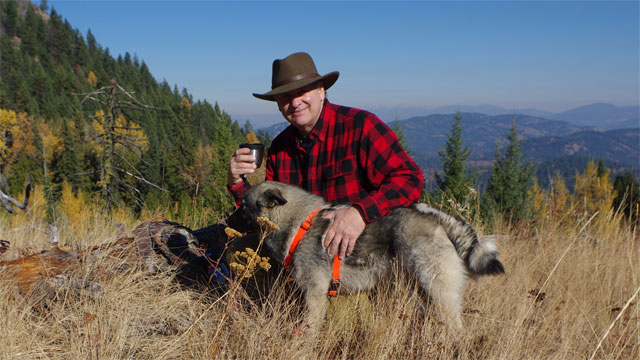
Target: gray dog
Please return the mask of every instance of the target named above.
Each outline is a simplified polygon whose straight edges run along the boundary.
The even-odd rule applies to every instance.
[[[409,274],[417,279],[420,287],[429,298],[437,304],[443,321],[455,329],[462,328],[461,313],[461,299],[466,280],[470,276],[504,273],[504,267],[497,257],[498,253],[495,245],[489,240],[479,241],[473,229],[466,223],[421,203],[405,208],[396,208],[382,218],[368,225],[356,242],[353,252],[343,260],[341,267],[341,290],[356,291],[372,288],[378,280],[390,271],[392,257],[398,257]],[[317,329],[325,313],[328,292],[332,278],[332,261],[322,243],[331,220],[323,218],[322,213],[336,208],[318,196],[307,192],[297,187],[275,182],[266,182],[251,188],[243,197],[240,206],[227,220],[228,225],[242,232],[259,230],[258,217],[266,217],[279,227],[265,238],[264,243],[274,260],[282,263],[287,256],[294,237],[301,225],[314,210],[320,209],[292,256],[293,276],[305,295],[307,310],[307,323]]]

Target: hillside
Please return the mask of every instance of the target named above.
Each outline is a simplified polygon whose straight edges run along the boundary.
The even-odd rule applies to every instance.
[[[152,206],[169,203],[190,202],[193,195],[212,208],[225,207],[232,203],[225,189],[227,161],[236,144],[244,140],[240,126],[215,104],[193,99],[186,89],[156,80],[145,61],[129,53],[112,55],[107,47],[103,47],[89,30],[85,37],[52,8],[48,16],[31,2],[25,0],[0,2],[1,17],[0,28],[0,108],[13,123],[20,121],[19,128],[4,129],[12,134],[5,142],[9,152],[2,158],[0,180],[8,185],[6,192],[23,188],[27,172],[33,177],[36,185],[47,184],[55,202],[64,183],[70,184],[74,191],[89,194],[98,193],[113,200],[116,205],[124,204],[139,211],[146,204]],[[115,96],[117,106],[112,110],[106,106],[109,89],[120,89]],[[123,140],[127,131],[136,131],[138,144],[126,144]],[[118,121],[117,136],[107,135],[109,121]],[[105,153],[104,140],[113,142],[114,153]],[[89,92],[94,92],[91,98],[84,98]]]
[[[598,103],[589,105],[580,107],[558,114],[554,114],[552,118],[586,126],[590,126],[600,128],[607,130],[625,128],[634,128],[640,126],[639,106],[618,107],[610,104]]]
[[[473,149],[470,160],[486,160],[493,159],[493,154],[496,146],[510,129],[513,120],[517,124],[519,136],[526,139],[553,135],[558,136],[567,135],[584,130],[584,128],[560,121],[550,120],[542,118],[516,114],[491,116],[477,113],[461,113],[463,129],[463,141]],[[414,153],[429,157],[438,157],[438,150],[442,148],[446,141],[446,135],[450,130],[454,114],[436,114],[423,117],[414,117],[400,122],[408,144]]]
[[[593,157],[598,159],[615,161],[621,164],[634,165],[640,165],[640,129],[636,128],[632,129],[620,129],[603,132],[591,131],[583,131],[571,134],[567,136],[551,136],[527,139],[523,146],[524,152],[536,161],[541,161],[559,157],[570,156]]]

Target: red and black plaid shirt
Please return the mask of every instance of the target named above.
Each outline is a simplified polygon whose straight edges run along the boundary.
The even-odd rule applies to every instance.
[[[418,200],[422,192],[424,181],[421,170],[400,145],[396,135],[375,115],[362,110],[335,105],[325,101],[320,117],[314,128],[307,138],[301,139],[297,130],[292,125],[287,128],[274,139],[267,155],[266,179],[294,185],[321,196],[327,201],[335,203],[350,203],[360,211],[365,222],[369,223],[383,216],[396,207],[407,206]],[[242,183],[229,190],[238,201],[250,185]]]

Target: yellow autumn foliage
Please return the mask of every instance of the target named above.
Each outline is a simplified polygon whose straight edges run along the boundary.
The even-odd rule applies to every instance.
[[[62,150],[63,146],[62,138],[54,134],[57,132],[53,129],[52,129],[50,124],[46,122],[39,122],[36,126],[42,141],[43,147],[43,156],[48,165],[61,150]]]
[[[90,84],[95,87],[97,84],[97,77],[93,71],[90,71],[87,77],[86,81]]]
[[[266,174],[266,167],[265,165],[266,161],[267,149],[265,148],[264,158],[260,168],[256,169],[254,173],[247,176],[248,179],[251,184],[258,184],[264,181]],[[260,143],[260,142],[256,135],[253,131],[249,131],[245,136],[245,142],[248,143]]]
[[[257,137],[254,131],[249,131],[245,136],[245,142],[250,143],[258,143],[260,142]]]
[[[65,181],[63,181],[59,209],[62,214],[68,221],[70,228],[77,232],[81,230],[81,227],[88,213],[91,213],[95,211],[94,207],[87,204],[82,196],[74,194],[70,184]]]
[[[585,172],[576,176],[573,205],[579,215],[587,218],[598,212],[600,217],[608,214],[612,207],[613,201],[616,196],[613,186],[609,179],[610,172],[608,171],[598,177],[596,165],[592,159],[587,165]]]
[[[18,126],[17,117],[15,112],[11,110],[0,109],[0,162],[4,163],[9,156],[9,150],[7,144],[8,140],[15,132]]]
[[[34,131],[33,133],[34,124],[33,119],[24,112],[17,113],[17,124],[12,135],[13,139],[13,145],[10,151],[10,156],[9,163],[20,153],[26,154],[30,156],[35,156],[37,151],[33,140]]]
[[[561,174],[557,173],[554,177],[552,181],[551,190],[551,196],[550,203],[552,216],[555,218],[561,217],[567,215],[570,209],[570,202],[572,198],[572,195],[567,187],[564,179]]]
[[[43,187],[35,185],[31,193],[27,209],[29,214],[19,212],[20,216],[13,216],[9,217],[11,228],[21,226],[20,224],[24,224],[25,219],[44,219],[46,216],[46,201],[44,194]],[[15,199],[22,203],[24,200],[24,192],[20,193],[21,194],[16,194]]]
[[[184,97],[183,97],[180,105],[181,109],[190,110],[191,110],[191,105],[188,98]]]
[[[538,219],[541,220],[545,219],[548,215],[548,203],[546,198],[546,194],[544,192],[540,187],[537,181],[533,183],[533,187],[529,191],[529,197],[532,199],[534,208],[536,211]]]
[[[130,122],[120,113],[112,124],[108,124],[104,110],[99,110],[94,113],[94,118],[92,124],[92,128],[97,137],[118,139],[116,142],[116,150],[120,151],[127,152],[126,147],[122,144],[134,144],[144,150],[146,150],[148,145],[148,140],[142,128]],[[105,141],[98,141],[97,149],[102,152],[105,142]],[[109,132],[115,132],[112,134]]]
[[[143,150],[146,150],[148,145],[148,140],[142,128],[126,120],[126,118],[121,114],[116,118],[115,125],[115,129],[119,134],[119,136],[142,147]]]

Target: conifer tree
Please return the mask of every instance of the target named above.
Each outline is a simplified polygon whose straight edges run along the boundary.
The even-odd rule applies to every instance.
[[[61,131],[62,145],[62,149],[58,163],[55,169],[54,178],[54,182],[59,183],[65,182],[71,186],[71,190],[75,193],[77,193],[79,186],[79,176],[82,162],[79,156],[78,149],[80,145],[78,142],[78,137],[74,130],[67,121],[63,121]]]
[[[272,141],[271,137],[268,132],[262,129],[259,129],[256,134],[257,137],[259,142],[264,144],[266,148],[267,147],[270,147]]]
[[[17,34],[18,26],[18,13],[16,0],[8,0],[2,2],[2,11],[0,20],[8,36],[14,36]]]
[[[615,178],[613,186],[617,194],[613,202],[613,205],[616,210],[620,209],[633,221],[637,221],[640,209],[640,186],[630,171],[623,174],[618,174]]]
[[[522,150],[522,142],[518,138],[515,121],[514,119],[509,133],[506,138],[508,142],[503,154],[501,155],[496,147],[494,162],[490,179],[485,193],[483,204],[485,214],[490,217],[500,214],[508,220],[515,221],[528,221],[534,218],[535,214],[532,200],[529,195],[531,187],[533,186],[534,168],[529,161],[524,162]]]
[[[49,10],[48,1],[46,0],[41,0],[40,3],[40,8],[43,12],[47,12]]]
[[[411,155],[411,149],[408,143],[407,144],[405,133],[396,115],[396,117],[392,124],[391,129],[396,135],[398,139],[399,144],[400,144],[407,154]]]
[[[238,144],[244,141],[241,134],[239,138],[233,134],[233,125],[230,117],[220,109],[217,103],[214,105],[215,123],[215,136],[213,146],[211,186],[209,193],[208,205],[214,209],[220,211],[224,211],[234,204],[232,199],[226,190],[229,161]],[[240,131],[239,126],[235,127]]]
[[[464,146],[462,140],[462,129],[460,112],[455,114],[450,134],[447,135],[447,141],[443,149],[439,150],[439,156],[443,163],[443,177],[436,173],[435,176],[437,186],[436,197],[442,200],[444,205],[446,204],[445,198],[452,199],[460,204],[464,204],[474,185],[474,178],[467,173],[467,161],[471,153],[471,149],[467,146]]]

